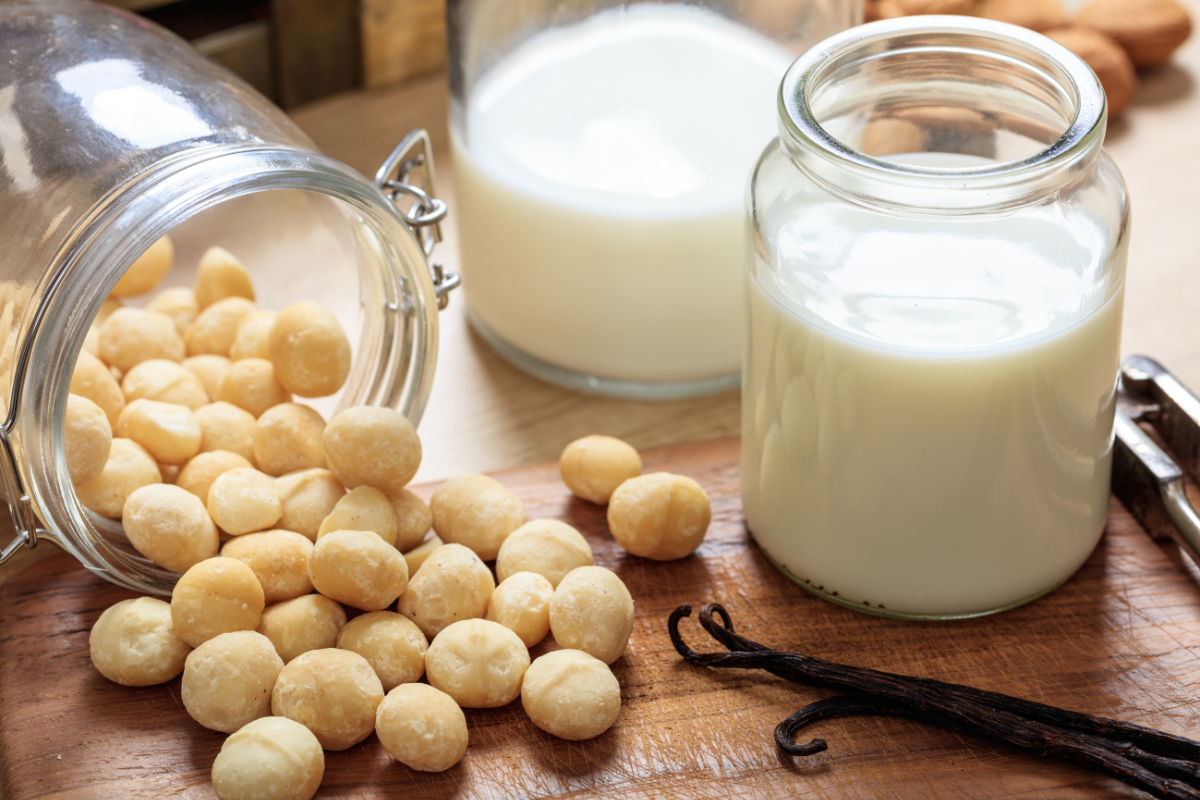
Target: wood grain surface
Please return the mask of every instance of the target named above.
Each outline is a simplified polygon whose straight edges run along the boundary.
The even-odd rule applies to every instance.
[[[625,554],[608,536],[602,508],[571,498],[552,463],[503,471],[496,476],[524,499],[530,517],[562,518],[584,531],[600,564],[618,572],[636,599],[636,624],[628,652],[613,665],[624,698],[617,726],[588,743],[559,741],[531,725],[518,702],[494,710],[467,710],[471,744],[463,762],[443,774],[417,773],[390,759],[374,736],[344,753],[328,753],[321,798],[697,797],[918,798],[938,797],[1104,798],[1145,797],[1137,791],[1063,763],[893,718],[854,718],[823,723],[811,730],[829,741],[829,751],[804,760],[779,755],[770,736],[775,725],[796,708],[824,694],[759,673],[709,671],[683,663],[666,638],[665,618],[679,603],[720,601],[728,607],[741,632],[764,643],[864,666],[963,683],[1197,737],[1195,683],[1200,671],[1195,648],[1200,636],[1200,576],[1174,546],[1152,543],[1115,501],[1101,546],[1072,580],[1043,600],[994,617],[956,623],[910,623],[871,617],[828,604],[800,590],[771,567],[744,529],[738,490],[738,441],[730,438],[646,452],[646,471],[666,469],[695,477],[713,500],[714,522],[698,553],[678,562],[656,563]],[[178,679],[160,687],[131,689],[109,683],[88,661],[88,631],[105,607],[131,596],[58,555],[39,561],[0,587],[0,790],[7,800],[51,797],[136,800],[166,797],[213,798],[208,772],[224,737],[192,722],[181,707]],[[709,650],[697,625],[684,626],[692,645]],[[534,657],[554,646],[545,642],[533,650]]]

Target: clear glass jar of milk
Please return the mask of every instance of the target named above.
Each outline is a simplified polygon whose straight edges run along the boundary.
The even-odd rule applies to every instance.
[[[686,2],[448,0],[453,159],[463,284],[471,323],[509,361],[545,379],[577,389],[626,397],[661,398],[694,395],[737,387],[741,359],[744,305],[741,277],[744,189],[756,156],[775,134],[773,98],[788,66],[806,47],[861,20],[861,0],[690,0]]]
[[[919,17],[868,24],[814,46],[788,70],[778,102],[780,138],[766,148],[750,180],[746,272],[749,330],[743,385],[742,487],[747,524],[768,556],[800,585],[836,603],[873,613],[910,618],[952,618],[992,613],[1033,599],[1063,583],[1082,565],[1099,539],[1107,512],[1123,292],[1129,229],[1129,202],[1121,175],[1101,147],[1106,125],[1106,99],[1094,74],[1080,59],[1047,38],[1012,26],[964,17]]]

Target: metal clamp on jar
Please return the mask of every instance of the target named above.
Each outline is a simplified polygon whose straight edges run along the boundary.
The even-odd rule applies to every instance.
[[[117,522],[100,518],[80,505],[65,462],[64,420],[72,372],[90,325],[113,287],[139,254],[169,231],[175,243],[176,267],[164,284],[190,285],[189,268],[209,246],[224,246],[247,262],[262,298],[275,308],[303,300],[318,300],[337,315],[352,341],[353,367],[340,393],[313,404],[327,416],[346,406],[366,404],[393,407],[418,424],[428,397],[437,351],[437,313],[459,277],[428,263],[447,206],[435,196],[430,138],[422,129],[409,133],[384,163],[373,182],[345,165],[315,152],[315,146],[287,117],[250,87],[173,35],[123,11],[89,3],[17,1],[0,7],[0,34],[7,51],[0,65],[0,223],[5,258],[0,279],[0,322],[6,335],[0,352],[1,478],[17,534],[0,552],[0,562],[48,537],[104,578],[141,593],[168,594],[176,575],[153,565],[130,546]]]

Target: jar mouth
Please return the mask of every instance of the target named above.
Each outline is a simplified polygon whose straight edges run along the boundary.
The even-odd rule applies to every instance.
[[[859,202],[918,213],[923,209],[946,213],[974,213],[1028,204],[1062,188],[1074,172],[1082,172],[1100,150],[1106,124],[1106,98],[1095,74],[1081,59],[1051,39],[1013,25],[969,17],[925,16],[873,22],[828,38],[806,52],[792,65],[781,82],[779,101],[781,139],[795,162],[825,185]]]

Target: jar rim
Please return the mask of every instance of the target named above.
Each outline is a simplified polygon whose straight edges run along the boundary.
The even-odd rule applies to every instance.
[[[791,66],[781,82],[778,99],[781,137],[792,158],[826,185],[850,191],[869,204],[908,210],[930,209],[942,213],[970,213],[1025,204],[1059,188],[1100,150],[1107,122],[1107,99],[1096,75],[1082,59],[1063,46],[1038,33],[1007,23],[971,17],[929,15],[872,22],[830,37],[805,52]],[[1071,104],[1070,122],[1059,138],[1023,158],[960,168],[938,168],[907,164],[868,155],[845,144],[823,126],[810,100],[839,70],[861,65],[866,59],[907,52],[989,56],[1011,65],[1029,68],[1058,89]]]

